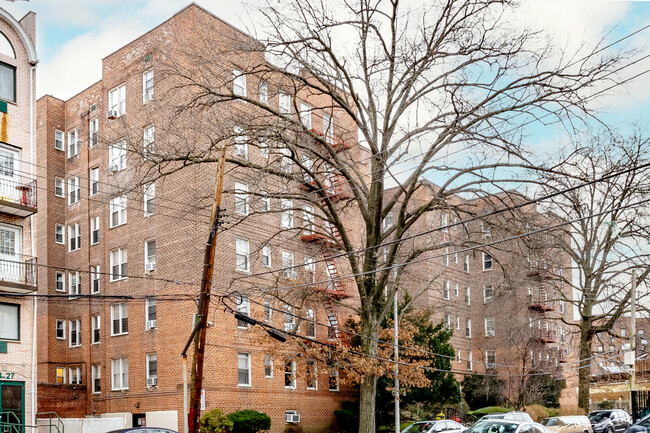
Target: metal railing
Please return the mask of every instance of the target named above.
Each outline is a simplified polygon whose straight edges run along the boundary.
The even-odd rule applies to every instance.
[[[25,176],[20,176],[14,175],[12,176],[0,176],[0,200],[33,208],[37,208],[37,201],[36,180]]]
[[[42,424],[38,427],[48,427],[48,433],[64,433],[64,425],[61,419],[56,412],[42,412],[42,413],[36,413],[37,419],[42,420],[47,419],[49,424]]]
[[[18,254],[8,254],[0,252],[0,281],[21,284],[28,286],[36,286],[37,281],[36,272],[37,265],[35,257]]]

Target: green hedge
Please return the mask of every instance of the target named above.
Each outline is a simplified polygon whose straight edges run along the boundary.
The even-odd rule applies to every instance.
[[[504,413],[509,412],[513,410],[512,408],[508,408],[496,406],[490,406],[486,407],[467,412],[467,415],[476,419],[488,414],[495,413]]]
[[[265,413],[252,410],[242,410],[230,414],[226,417],[232,422],[232,431],[236,433],[256,433],[260,431],[269,430],[271,425],[271,418]]]

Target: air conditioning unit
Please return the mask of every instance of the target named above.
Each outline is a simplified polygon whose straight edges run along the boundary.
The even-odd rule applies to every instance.
[[[288,423],[299,423],[300,421],[300,414],[296,413],[285,413],[285,421]]]
[[[150,263],[146,263],[145,266],[145,271],[147,272],[151,272],[156,270],[156,263],[154,262]]]
[[[116,164],[112,164],[110,165],[109,166],[109,172],[114,172],[119,171],[119,166]]]
[[[147,320],[147,329],[156,328],[156,320]]]
[[[495,335],[495,332],[491,330],[486,332],[486,336],[490,337]]]
[[[117,110],[109,110],[107,114],[107,118],[110,120],[112,120],[120,116]]]
[[[147,386],[157,386],[157,376],[153,376],[155,377],[151,377],[147,378]]]

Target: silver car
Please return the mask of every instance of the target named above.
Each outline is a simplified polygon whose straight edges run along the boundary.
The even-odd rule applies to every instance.
[[[546,427],[538,423],[526,421],[504,420],[491,419],[489,420],[480,420],[464,433],[551,433]]]
[[[401,433],[437,433],[441,432],[450,433],[462,433],[467,429],[457,422],[452,420],[432,420],[430,421],[419,421],[412,424],[405,428]]]

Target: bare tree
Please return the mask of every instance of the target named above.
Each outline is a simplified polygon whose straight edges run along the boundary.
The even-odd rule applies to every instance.
[[[310,205],[309,229],[344,253],[343,276],[348,276],[358,301],[345,303],[359,318],[363,354],[377,357],[380,324],[390,311],[395,287],[389,284],[394,274],[442,246],[437,237],[422,238],[417,242],[403,241],[432,212],[455,209],[457,196],[482,197],[490,185],[500,189],[508,186],[516,169],[535,167],[521,142],[523,126],[544,115],[549,120],[580,119],[588,114],[587,101],[596,86],[606,83],[629,54],[605,54],[592,46],[579,53],[567,53],[553,47],[542,33],[519,27],[510,20],[516,5],[507,0],[445,0],[419,6],[398,1],[310,2],[287,0],[261,10],[267,22],[264,45],[240,33],[215,30],[208,21],[196,20],[193,41],[178,41],[175,55],[166,57],[164,75],[168,91],[156,100],[170,121],[157,123],[155,151],[132,139],[128,149],[145,157],[145,163],[138,166],[137,176],[145,183],[201,165],[215,164],[218,150],[228,145],[227,173],[244,175],[256,187],[238,193],[254,198],[269,197],[282,200],[282,211],[302,212]],[[373,433],[377,374],[368,374],[360,379],[361,433]],[[291,273],[278,272],[276,296],[283,297],[289,290]],[[283,228],[281,232],[299,237],[306,234],[306,226]],[[248,155],[246,149],[258,149],[260,157]],[[387,193],[387,184],[398,186]],[[388,216],[394,224],[383,225]]]

